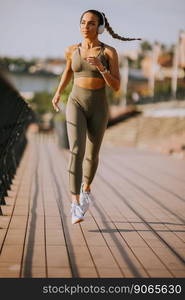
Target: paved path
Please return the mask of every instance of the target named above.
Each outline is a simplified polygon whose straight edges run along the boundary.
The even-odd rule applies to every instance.
[[[86,215],[85,221],[79,224],[72,225],[70,215],[70,196],[68,186],[67,164],[69,152],[58,147],[56,135],[28,134],[29,142],[14,179],[13,183],[6,199],[6,206],[2,206],[3,214],[0,218],[0,277],[141,277],[185,277],[185,161],[178,160],[161,154],[124,147],[102,146],[100,154],[100,161],[96,175],[92,185],[92,191],[95,198],[95,204]]]

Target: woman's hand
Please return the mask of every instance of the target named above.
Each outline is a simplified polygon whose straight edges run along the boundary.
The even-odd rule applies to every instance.
[[[58,105],[57,105],[60,100],[61,95],[57,92],[53,98],[52,100],[52,104],[54,108],[58,113],[60,109]]]
[[[103,71],[104,67],[100,60],[101,59],[96,58],[98,57],[88,56],[86,59],[86,61],[92,65],[93,65],[97,67],[99,71]]]

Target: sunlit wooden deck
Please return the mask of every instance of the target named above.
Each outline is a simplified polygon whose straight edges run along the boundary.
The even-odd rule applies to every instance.
[[[95,204],[86,215],[85,221],[75,225],[71,225],[70,208],[70,196],[68,185],[67,165],[68,161],[68,150],[59,149],[55,135],[30,134],[28,144],[10,191],[5,199],[7,205],[2,206],[3,214],[0,218],[0,277],[58,277],[62,278],[77,277],[185,277],[185,271],[185,161],[180,160],[156,153],[138,150],[133,148],[114,147],[103,145],[100,152],[100,160],[97,172],[92,185],[92,191],[95,198]]]

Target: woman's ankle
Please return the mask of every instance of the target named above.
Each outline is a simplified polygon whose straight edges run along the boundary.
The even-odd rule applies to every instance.
[[[76,204],[80,204],[80,195],[78,194],[74,195],[76,194],[72,194],[72,203]]]
[[[71,204],[75,205],[79,205],[81,204],[77,201],[71,201]]]
[[[83,191],[86,192],[90,192],[91,190],[90,185],[84,182],[83,185]]]

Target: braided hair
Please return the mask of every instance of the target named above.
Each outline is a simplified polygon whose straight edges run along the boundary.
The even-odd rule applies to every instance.
[[[102,12],[101,14],[99,11],[92,9],[85,11],[81,16],[80,20],[80,24],[84,14],[88,12],[95,14],[98,17],[99,21],[99,25],[103,25],[103,19],[102,14],[103,14],[105,21],[105,27],[108,32],[109,32],[112,37],[117,39],[125,41],[138,40],[143,40],[140,38],[127,38],[119,35],[114,32],[111,26],[110,26],[108,21],[104,13]]]

